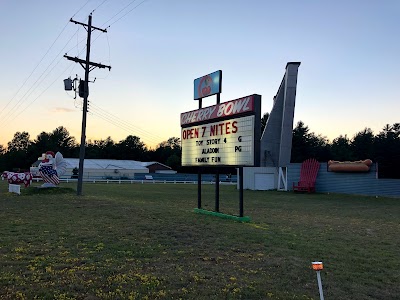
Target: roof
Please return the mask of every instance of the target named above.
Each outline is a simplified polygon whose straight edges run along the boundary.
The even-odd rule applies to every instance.
[[[147,168],[141,164],[142,162],[130,160],[122,160],[102,159],[84,159],[84,169],[110,169],[114,170],[117,169],[124,170],[122,169],[134,170],[132,169],[139,170],[146,170]],[[79,166],[79,158],[63,158],[67,163],[67,169],[70,168],[72,169],[76,167],[77,169]]]
[[[150,166],[154,164],[157,164],[165,167],[166,168],[170,169],[172,168],[168,166],[158,162],[154,161],[150,162],[141,162],[142,166],[146,167]]]
[[[38,167],[41,162],[43,161],[40,160],[38,160],[32,164],[31,167]]]

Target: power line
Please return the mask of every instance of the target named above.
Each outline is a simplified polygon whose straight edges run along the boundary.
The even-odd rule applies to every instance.
[[[50,51],[56,42],[64,31],[67,26],[69,22],[67,23],[42,58],[28,77],[0,113],[0,117],[2,113],[8,107],[12,101],[20,91],[24,87],[26,83],[31,77],[40,64]],[[23,103],[23,99],[27,96],[27,98],[36,90],[37,86],[33,88],[38,81],[42,78],[44,74],[50,67],[54,62],[56,58],[53,59],[53,60],[35,82],[13,107],[9,111],[8,115],[5,119],[10,119],[10,112],[12,116],[14,110],[18,108]],[[142,4],[148,0],[144,0],[111,24],[110,25],[114,24],[135,9]],[[114,17],[118,15],[128,7],[133,4],[137,0],[134,0],[126,6],[111,18],[106,23],[113,19]],[[74,15],[74,16],[87,5],[90,0],[88,0]],[[67,43],[62,49],[57,56],[62,52],[69,43],[72,38],[75,34],[74,34]],[[95,10],[105,3],[105,2],[109,0],[103,0],[103,2],[98,5]],[[107,35],[107,39],[109,50],[109,58],[110,56],[110,48],[109,41]],[[97,40],[100,34],[93,40],[93,44]],[[86,39],[82,39],[77,45],[83,42]],[[46,76],[50,74],[53,69],[52,68]],[[75,45],[71,50],[67,51],[67,53],[75,48]]]
[[[91,14],[101,6],[107,1],[109,0],[105,0],[94,9],[93,10],[91,13]]]
[[[112,25],[113,25],[127,15],[135,9],[137,8],[145,2],[148,0],[144,0],[130,10],[115,21],[113,22],[109,25],[106,27],[108,28]],[[128,7],[133,4],[137,0],[134,0],[122,9],[116,14],[102,25],[103,26],[109,22],[118,15],[122,12]]]
[[[128,7],[133,4],[136,0],[134,0],[131,2],[119,11],[113,16],[102,25],[102,27],[104,27],[106,23],[107,24],[109,22],[123,11]]]
[[[83,9],[88,3],[89,2],[91,1],[89,0],[86,1],[86,2],[81,8],[76,11],[76,12],[71,18],[75,17],[75,15]]]
[[[160,137],[133,125],[130,123],[119,118],[96,105],[89,103],[89,107],[88,111],[90,114],[100,118],[111,124],[132,134],[135,134],[135,132],[139,131],[139,135],[143,138],[157,144],[163,141],[164,139]],[[78,104],[76,99],[74,103],[75,108],[82,109],[82,100],[80,100]]]
[[[44,75],[48,69],[49,69],[56,59],[57,57],[53,59],[53,60],[35,82],[24,95],[11,109],[8,114],[6,118],[1,119],[0,123],[4,122],[12,117],[11,121],[15,119],[20,115],[38,99],[42,95],[61,77],[68,68],[62,73],[44,90],[31,102],[21,111],[13,117],[12,116],[16,111],[31,95],[54,69],[59,63],[61,59],[57,62],[45,76]],[[11,103],[33,74],[53,47],[59,38],[65,30],[69,22],[67,23],[54,41],[30,74],[23,83],[15,94],[6,105],[0,113],[0,116]],[[102,113],[103,118],[108,118],[113,122],[122,126],[132,126],[132,125],[126,122],[119,119],[111,114],[108,114],[105,110],[101,111],[97,111],[98,114]],[[109,27],[117,22],[142,4],[148,0],[144,0],[124,14],[108,26]],[[137,0],[134,0],[126,6],[106,22],[106,23],[110,21],[121,13],[134,3]],[[83,6],[75,12],[74,16],[88,4],[91,0],[87,0]],[[62,49],[57,56],[67,47],[70,41],[74,36],[75,36],[75,32],[74,35],[70,38],[66,44]],[[101,6],[108,0],[103,0],[93,11],[93,12]],[[78,34],[77,37],[77,43],[76,48],[78,48],[78,45],[86,39],[84,39],[78,42]],[[109,60],[110,58],[110,48],[109,41],[107,35],[107,41],[109,49]],[[138,130],[143,132],[147,132],[137,127],[134,131]],[[93,40],[93,44],[100,35],[100,34]],[[39,81],[43,76],[45,77],[39,82]],[[82,49],[79,54],[83,51]],[[135,128],[134,126],[130,129]],[[24,97],[26,99],[23,101]]]
[[[1,117],[2,113],[6,111],[6,109],[25,85],[39,66],[50,51],[58,40],[59,38],[65,30],[69,23],[69,19],[61,31],[57,36],[55,40],[52,43],[43,56],[34,68],[29,75],[22,84],[17,91],[13,96],[7,103],[5,107],[0,111],[0,115]],[[86,6],[90,0],[87,0],[85,4],[79,9],[75,12],[74,16]],[[104,0],[103,3],[106,1],[107,0]]]
[[[80,64],[85,70],[85,77],[84,81],[80,81],[80,96],[81,94],[81,85],[83,84],[82,92],[84,100],[82,122],[81,138],[79,160],[79,169],[77,189],[77,194],[78,196],[82,195],[83,177],[83,172],[85,152],[86,132],[86,124],[88,103],[89,87],[88,89],[89,77],[89,72],[96,68],[106,68],[111,69],[111,66],[103,65],[99,63],[95,63],[90,61],[91,40],[91,34],[93,30],[97,30],[102,32],[106,32],[107,30],[92,26],[92,14],[90,14],[88,18],[88,24],[75,21],[71,18],[71,22],[79,25],[84,26],[87,31],[86,59],[85,60],[75,57],[75,58],[64,55],[67,59],[75,62]]]
[[[163,139],[162,138],[154,134],[139,127],[135,126],[128,122],[123,120],[120,118],[112,114],[101,108],[97,105],[93,104],[90,105],[93,106],[97,109],[100,110],[108,115],[122,123],[123,123],[133,128],[135,128],[135,130],[138,130],[145,134],[147,134],[155,137],[159,139]]]
[[[76,33],[74,33],[63,48],[60,51],[57,55],[48,66],[36,80],[32,85],[19,100],[9,111],[8,114],[5,118],[1,119],[0,123],[3,123],[11,117],[14,113],[22,104],[38,87],[43,81],[54,69],[59,63],[62,59],[61,57],[58,62],[54,65],[46,75],[44,78],[43,76],[59,56],[64,49],[69,43],[72,39]],[[43,77],[43,79],[39,82],[39,80]],[[39,83],[40,84],[36,85],[36,83]]]
[[[156,144],[159,144],[164,139],[158,139],[144,135],[138,136],[140,135],[135,134],[135,130],[131,127],[127,125],[122,124],[106,115],[96,110],[93,110],[92,108],[91,112],[94,116],[98,117],[119,128],[131,134],[132,135],[136,135],[143,139],[147,140]]]
[[[108,36],[108,32],[106,32],[106,35],[108,47],[108,60],[105,61],[109,63],[110,65],[111,63],[111,52],[110,47],[111,49]],[[111,73],[112,72],[108,72],[106,76],[104,77],[96,77],[98,76],[94,77],[98,80],[99,79],[103,80],[109,77]],[[92,44],[94,44],[94,43],[100,35],[100,34],[94,39]]]
[[[143,0],[142,2],[137,5],[125,14],[115,21],[108,26],[109,27],[117,22],[127,15],[135,9],[141,5],[148,0]]]
[[[68,69],[73,69],[73,67],[69,67],[65,69],[64,70],[57,78],[44,90],[30,103],[20,112],[11,120],[13,120],[23,113],[28,107],[29,107],[40,97],[52,86],[54,85],[54,83],[58,81],[60,77],[64,75],[64,73],[68,73]],[[71,72],[70,70],[69,72]]]
[[[13,100],[26,83],[30,78],[41,63],[43,60],[47,55],[54,45],[58,39],[64,31],[67,26],[69,22],[69,20],[67,23],[61,31],[48,49],[40,60],[29,75],[14,95],[9,101],[0,113],[0,117],[3,111],[4,112],[5,110],[8,106]]]

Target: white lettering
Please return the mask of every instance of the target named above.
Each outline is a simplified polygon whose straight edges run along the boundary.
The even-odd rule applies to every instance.
[[[240,100],[236,101],[234,104],[233,113],[235,114],[241,112],[243,107],[243,111],[245,111],[249,110],[249,107],[247,105],[249,102],[250,98],[248,96],[247,98]]]
[[[221,117],[223,114],[224,109],[225,105],[223,104],[221,104],[218,109],[217,116],[217,117]]]
[[[213,116],[212,115],[216,109],[218,107],[214,106],[212,107],[210,107],[209,110],[209,115],[207,119],[209,119]]]
[[[234,104],[231,102],[229,102],[226,106],[224,111],[225,115],[229,115],[233,112],[232,111]]]
[[[252,96],[247,97],[213,106],[181,114],[181,123],[182,125],[204,121],[215,118],[223,117],[238,114],[249,111],[251,111],[251,102]]]

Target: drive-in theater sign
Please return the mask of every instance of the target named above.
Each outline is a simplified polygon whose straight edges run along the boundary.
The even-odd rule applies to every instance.
[[[261,95],[251,95],[246,97],[183,113],[181,115],[182,166],[259,166],[260,158],[260,135],[261,127],[260,123],[261,107]]]
[[[215,215],[221,217],[234,219],[245,222],[250,221],[249,217],[243,217],[243,166],[260,166],[261,102],[261,96],[256,94],[234,100],[221,103],[220,98],[222,87],[222,71],[220,70],[194,80],[194,99],[198,101],[199,106],[197,110],[182,113],[180,118],[181,126],[182,166],[193,166],[198,167],[198,204],[195,212]],[[237,167],[239,174],[238,178],[239,194],[239,216],[226,215],[219,212],[219,187],[220,183],[219,176],[220,171],[219,167]],[[202,173],[207,167],[214,167],[215,189],[215,210],[211,211],[202,209],[201,193]],[[216,105],[202,108],[202,98],[208,97],[216,94]]]

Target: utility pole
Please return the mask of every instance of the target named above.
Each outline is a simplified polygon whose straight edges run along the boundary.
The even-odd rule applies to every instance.
[[[83,173],[84,161],[85,153],[86,131],[86,123],[89,91],[88,87],[89,79],[89,72],[96,68],[106,68],[111,69],[111,66],[102,65],[98,63],[90,62],[90,52],[91,34],[92,30],[98,30],[103,32],[107,32],[106,29],[102,29],[92,26],[92,15],[90,14],[88,18],[88,24],[86,24],[75,21],[71,18],[70,22],[80,25],[84,26],[87,31],[87,39],[86,60],[83,60],[76,57],[72,57],[65,55],[63,56],[67,59],[78,63],[85,69],[85,79],[83,83],[84,87],[83,88],[83,111],[82,122],[81,139],[79,161],[79,170],[78,177],[77,194],[78,196],[82,195]]]

